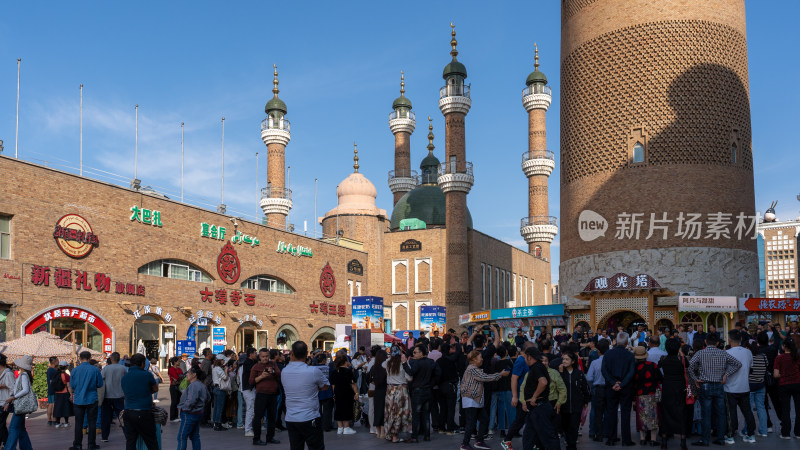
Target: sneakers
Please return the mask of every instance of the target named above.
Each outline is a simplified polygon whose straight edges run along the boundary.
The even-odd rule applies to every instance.
[[[769,434],[756,433],[756,436],[761,437],[767,437],[768,435]]]
[[[159,399],[155,399],[154,398],[153,403],[160,403],[160,400]]]
[[[481,441],[477,442],[473,445],[474,450],[475,449],[480,450],[490,450],[491,448],[485,442]]]
[[[358,432],[350,427],[345,427],[342,432],[342,434],[346,435],[350,435],[355,434]]]
[[[501,441],[501,446],[503,450],[513,450],[512,444],[511,441]]]
[[[247,437],[254,437],[254,435],[253,431],[247,431],[249,432],[245,432],[244,436]]]
[[[782,439],[787,439],[785,440],[793,439],[791,438],[793,437],[789,436],[780,435],[781,440]]]
[[[753,436],[746,436],[744,437],[743,438],[743,442],[748,443],[756,443],[755,437]]]
[[[774,432],[773,431],[773,427],[768,427],[768,428],[767,432],[770,433]]]
[[[177,418],[170,421],[172,423],[178,423],[182,420],[179,418]]]
[[[726,445],[735,445],[735,439],[732,437],[726,437],[724,442],[725,442]]]

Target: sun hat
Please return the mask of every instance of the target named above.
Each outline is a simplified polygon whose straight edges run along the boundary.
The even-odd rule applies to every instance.
[[[647,358],[648,354],[646,348],[641,346],[638,346],[634,348],[634,356],[636,360],[643,360]]]
[[[18,367],[24,370],[31,371],[32,369],[32,358],[33,357],[25,355],[27,356],[22,356],[14,360],[14,364]]]

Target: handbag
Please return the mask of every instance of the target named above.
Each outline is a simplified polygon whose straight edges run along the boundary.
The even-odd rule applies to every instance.
[[[26,394],[21,397],[14,399],[14,413],[20,415],[29,414],[37,410],[37,402],[36,397],[31,386]],[[19,376],[24,376],[27,374],[22,374]]]
[[[685,403],[688,405],[692,405],[696,403],[696,399],[692,393],[691,388],[688,381],[688,377],[686,373],[687,368],[685,362],[685,360],[682,356],[681,359],[682,365],[684,369],[684,373],[686,384],[686,396]]]

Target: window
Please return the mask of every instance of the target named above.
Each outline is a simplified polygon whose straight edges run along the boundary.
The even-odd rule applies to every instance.
[[[731,160],[733,164],[736,164],[738,160],[737,155],[738,157],[738,152],[736,143],[733,143],[731,147]]]
[[[495,299],[497,306],[498,304],[499,306],[501,297],[500,296],[500,285],[501,287],[500,281],[501,283],[500,276],[500,270],[497,268],[495,268]]]
[[[488,295],[487,295],[489,302],[489,306],[491,309],[492,297],[492,266],[488,264],[487,268],[488,278],[487,276]]]
[[[158,260],[147,264],[139,268],[138,273],[147,275],[184,280],[208,283],[212,282],[212,278],[200,269],[194,266],[184,262],[176,260]]]
[[[250,278],[244,281],[241,285],[242,288],[256,290],[288,294],[292,294],[295,292],[289,285],[282,281],[265,275],[258,275]]]
[[[481,281],[482,303],[482,308],[486,309],[486,285],[485,264],[481,262]]]
[[[408,284],[409,280],[408,275],[408,260],[396,260],[392,262],[392,294],[408,294]]]
[[[10,259],[10,216],[0,216],[0,259]]]
[[[633,148],[633,163],[640,163],[644,162],[644,146],[640,143],[642,142],[636,142],[636,143]]]

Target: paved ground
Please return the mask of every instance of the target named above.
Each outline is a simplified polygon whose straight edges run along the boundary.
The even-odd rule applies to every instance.
[[[45,412],[37,412],[32,415],[26,424],[35,450],[65,450],[71,446],[74,432],[72,428],[58,429],[47,426]],[[358,435],[336,435],[335,431],[324,434],[327,449],[337,449],[350,450],[354,447],[359,448],[377,447],[386,448],[397,448],[394,444],[377,439],[361,426],[357,426]],[[216,432],[204,427],[201,431],[201,440],[205,448],[254,448],[251,444],[252,440],[243,436],[243,430],[234,429],[224,432]],[[412,444],[414,448],[428,450],[447,448],[458,449],[463,435],[450,436],[434,434],[431,441]],[[800,448],[800,439],[781,440],[776,433],[770,433],[768,437],[757,439],[757,444],[751,448],[762,448],[779,449]],[[124,438],[120,428],[113,426],[109,443],[102,443],[98,437],[98,442],[102,450],[121,450],[125,448]],[[162,449],[175,449],[177,445],[176,437],[179,424],[168,423],[163,429],[162,442]],[[582,449],[593,450],[608,449],[605,445],[591,441],[588,437],[588,432],[584,432],[584,436],[579,438],[578,446]],[[278,432],[276,436],[282,443],[268,446],[274,450],[289,450],[288,437],[286,432]],[[168,407],[169,403],[167,390],[162,388],[159,396],[162,407]],[[486,442],[494,449],[500,450],[500,441],[496,438]],[[670,449],[679,450],[678,441],[670,441]],[[741,442],[741,438],[737,438],[736,448],[749,446]],[[516,438],[513,442],[517,449],[521,449],[521,440]],[[638,443],[638,434],[634,431],[634,435]],[[84,438],[84,449],[88,447]],[[401,445],[402,449],[412,445]],[[689,443],[697,439],[690,438]]]

